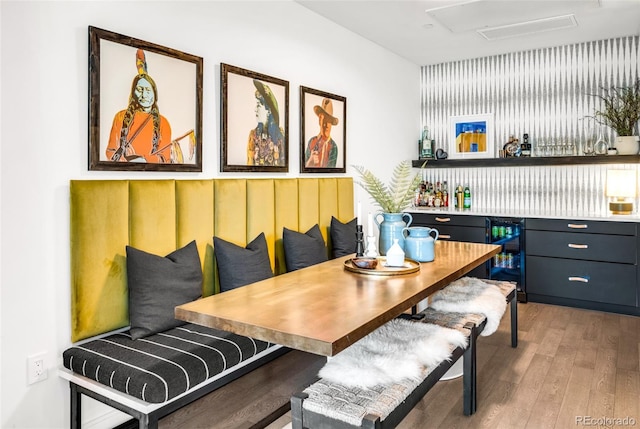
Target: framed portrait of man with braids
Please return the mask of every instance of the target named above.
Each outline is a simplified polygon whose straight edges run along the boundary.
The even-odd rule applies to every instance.
[[[200,57],[112,32],[89,26],[89,170],[169,171],[202,172],[202,101],[203,61]]]
[[[221,172],[287,172],[289,163],[288,137],[289,82],[281,79],[226,64],[221,64]]]

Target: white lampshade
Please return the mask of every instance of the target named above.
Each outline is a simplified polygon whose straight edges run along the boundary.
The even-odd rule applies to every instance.
[[[605,195],[614,199],[609,202],[609,208],[613,214],[631,214],[633,210],[633,201],[625,200],[628,198],[635,198],[637,194],[637,176],[635,170],[607,170],[607,176]]]
[[[636,170],[607,170],[606,192],[606,196],[613,197],[628,197],[632,198],[637,196],[637,185]]]

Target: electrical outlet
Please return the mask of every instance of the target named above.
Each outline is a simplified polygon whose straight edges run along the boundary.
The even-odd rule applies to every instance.
[[[28,356],[27,361],[28,384],[32,384],[47,379],[48,373],[45,363],[46,352],[42,352],[34,355]]]

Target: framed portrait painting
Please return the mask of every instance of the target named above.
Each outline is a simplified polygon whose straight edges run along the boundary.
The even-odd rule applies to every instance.
[[[221,159],[220,172],[288,172],[288,129],[289,85],[287,81],[226,64],[221,64]]]
[[[450,142],[448,154],[450,159],[489,158],[495,158],[494,148],[493,125],[493,114],[480,114],[476,115],[451,116],[449,128]]]
[[[345,173],[346,169],[346,98],[341,96],[302,86],[300,90],[301,125],[300,158],[300,173]]]
[[[89,170],[124,170],[201,172],[202,168],[202,105],[203,59],[183,52],[94,27],[89,26]]]

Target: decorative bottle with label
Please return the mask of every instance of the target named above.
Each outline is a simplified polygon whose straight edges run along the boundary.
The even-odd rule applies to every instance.
[[[463,204],[463,208],[466,209],[470,209],[471,207],[471,195],[470,190],[468,185],[466,185],[464,189]]]

